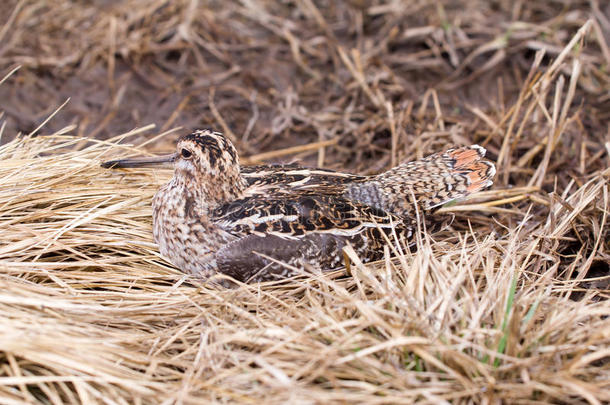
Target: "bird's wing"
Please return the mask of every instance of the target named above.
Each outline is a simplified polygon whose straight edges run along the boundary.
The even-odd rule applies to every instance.
[[[260,281],[291,276],[290,266],[301,268],[301,262],[313,263],[323,269],[336,268],[342,264],[342,248],[349,242],[365,261],[378,259],[383,252],[380,246],[384,240],[383,234],[390,235],[394,230],[397,235],[410,238],[411,226],[383,211],[338,197],[300,190],[292,195],[275,194],[266,198],[260,196],[244,198],[218,208],[211,217],[214,223],[238,238],[216,251],[215,258],[220,271],[242,281]]]
[[[352,202],[339,195],[324,192],[325,186],[316,189],[286,188],[281,187],[268,194],[254,194],[219,207],[211,215],[212,221],[223,230],[238,238],[216,251],[215,258],[219,271],[242,281],[261,281],[292,276],[291,266],[302,268],[301,263],[305,262],[316,265],[323,269],[336,268],[342,264],[342,248],[349,242],[365,261],[378,259],[383,251],[380,247],[384,240],[383,234],[390,235],[394,230],[399,237],[403,236],[408,239],[411,235],[411,224],[382,210],[367,205]]]
[[[340,196],[335,195],[321,194],[313,190],[296,190],[292,193],[277,193],[267,196],[260,194],[247,197],[222,205],[212,213],[211,218],[222,229],[237,236],[242,236],[253,234],[262,237],[272,235],[285,239],[298,239],[311,233],[330,234],[344,236],[354,236],[369,228],[390,229],[403,223],[399,218],[377,208],[362,204],[352,202]]]

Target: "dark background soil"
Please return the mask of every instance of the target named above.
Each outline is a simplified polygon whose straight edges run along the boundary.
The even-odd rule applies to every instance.
[[[69,97],[70,101],[39,133],[52,133],[70,124],[78,125],[73,133],[90,137],[106,138],[151,123],[157,126],[140,140],[177,126],[183,128],[150,147],[157,150],[170,150],[175,137],[193,128],[210,127],[229,134],[243,156],[338,137],[338,146],[327,148],[325,156],[297,155],[308,163],[374,172],[387,168],[397,161],[458,144],[483,143],[492,158],[497,154],[507,123],[501,121],[515,102],[538,49],[547,50],[542,65],[548,65],[587,19],[594,18],[595,27],[585,44],[586,61],[573,106],[579,118],[572,140],[586,139],[592,155],[608,140],[610,116],[610,92],[608,70],[610,55],[604,45],[610,43],[610,4],[596,1],[415,1],[389,2],[358,0],[348,1],[66,1],[11,1],[0,2],[0,72],[3,76],[16,66],[22,67],[0,86],[0,111],[6,112],[2,143],[21,133],[28,134]],[[512,151],[517,158],[544,135],[532,131]],[[499,126],[495,129],[474,111],[481,111]]]

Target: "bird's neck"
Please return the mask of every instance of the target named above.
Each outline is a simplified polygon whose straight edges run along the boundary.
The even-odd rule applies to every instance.
[[[222,179],[215,176],[210,176],[207,178],[198,178],[194,181],[187,177],[185,181],[185,176],[175,176],[168,184],[168,189],[172,189],[171,193],[174,194],[175,200],[181,200],[184,205],[184,216],[206,216],[217,207],[236,200],[242,197],[247,186],[247,182],[239,172],[232,176],[227,176],[226,172]]]

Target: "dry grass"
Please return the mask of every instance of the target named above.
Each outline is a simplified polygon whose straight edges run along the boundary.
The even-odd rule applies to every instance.
[[[56,135],[12,142],[0,149],[3,240],[0,246],[2,334],[0,340],[5,361],[0,382],[6,400],[129,402],[184,401],[232,399],[243,403],[272,398],[277,402],[299,400],[398,403],[419,400],[495,399],[588,400],[592,403],[610,400],[608,293],[581,287],[591,262],[607,255],[608,183],[599,175],[558,200],[550,198],[548,214],[543,218],[522,213],[521,223],[485,236],[480,226],[471,232],[446,232],[419,240],[417,250],[372,266],[362,266],[352,252],[351,278],[320,276],[278,285],[252,285],[229,290],[195,282],[164,264],[151,240],[150,199],[158,186],[171,172],[131,171],[119,174],[99,169],[100,157],[117,154],[125,147],[109,143]],[[586,239],[579,250],[565,263],[557,248],[575,240],[574,233]]]
[[[610,310],[609,269],[610,145],[608,117],[608,48],[603,34],[610,30],[596,0],[587,13],[580,2],[566,2],[560,15],[541,2],[523,2],[509,10],[494,11],[481,2],[465,2],[466,7],[412,3],[410,7],[362,2],[322,11],[310,0],[271,13],[267,3],[241,2],[214,11],[188,8],[195,2],[175,2],[173,7],[150,1],[150,8],[116,5],[88,28],[90,39],[72,44],[72,53],[46,55],[66,32],[91,19],[92,10],[78,3],[72,15],[60,7],[46,9],[42,2],[19,1],[0,34],[7,44],[0,51],[0,61],[9,68],[19,62],[23,67],[0,85],[15,101],[1,107],[0,192],[0,403],[197,403],[203,401],[269,403],[585,403],[610,403]],[[229,290],[188,278],[161,259],[151,237],[150,199],[172,172],[165,170],[106,171],[99,167],[100,160],[149,151],[149,145],[131,146],[146,138],[156,149],[168,146],[179,131],[167,131],[183,115],[189,124],[189,106],[203,107],[196,122],[213,122],[234,138],[247,161],[300,157],[309,162],[367,172],[380,171],[405,158],[416,157],[451,144],[482,143],[499,165],[495,187],[465,202],[440,209],[456,217],[450,226],[432,235],[423,232],[414,249],[388,244],[386,261],[364,266],[349,249],[350,272],[304,276],[286,283],[243,285]],[[44,79],[39,69],[63,69],[70,74],[93,69],[101,59],[110,71],[128,60],[143,78],[163,74],[159,70],[207,68],[209,83],[191,83],[194,91],[205,87],[207,97],[161,110],[160,138],[151,141],[151,126],[110,138],[119,131],[111,122],[122,114],[120,85],[112,73],[107,76],[114,102],[98,121],[83,115],[77,129],[55,127],[75,122],[61,115],[78,116],[72,102],[39,130],[52,135],[14,138],[22,124],[31,133],[62,103],[43,99],[47,109],[28,124],[14,119],[24,107],[18,102]],[[184,63],[146,66],[146,57],[185,50]],[[273,71],[280,82],[294,74],[292,91],[261,90]],[[52,25],[38,42],[26,35],[28,19]],[[255,71],[257,53],[275,52],[277,64]],[[196,74],[173,74],[178,94]],[[15,46],[27,42],[42,55],[29,55]],[[255,62],[234,57],[237,49],[250,54]],[[103,135],[107,140],[85,139],[77,135]],[[205,52],[221,64],[199,57]]]

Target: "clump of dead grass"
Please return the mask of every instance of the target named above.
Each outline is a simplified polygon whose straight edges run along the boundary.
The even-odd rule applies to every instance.
[[[150,199],[157,188],[171,172],[134,170],[116,173],[98,167],[102,158],[135,150],[129,146],[56,134],[46,137],[19,139],[0,148],[1,225],[0,260],[2,291],[0,295],[1,348],[5,363],[0,376],[1,393],[8,402],[48,400],[58,402],[144,402],[217,400],[290,402],[294,401],[392,403],[419,401],[435,402],[470,398],[515,401],[526,398],[543,401],[587,400],[593,404],[609,400],[608,301],[601,291],[592,289],[573,299],[586,272],[571,278],[603,253],[607,230],[608,184],[602,176],[595,177],[551,204],[545,218],[523,212],[517,225],[486,234],[483,226],[473,226],[470,232],[446,232],[418,239],[416,251],[401,250],[397,258],[366,267],[350,249],[351,275],[346,278],[339,274],[304,277],[284,284],[243,285],[231,290],[189,279],[162,261],[151,239]],[[575,228],[592,233],[591,248],[582,248],[566,267],[557,251]]]

